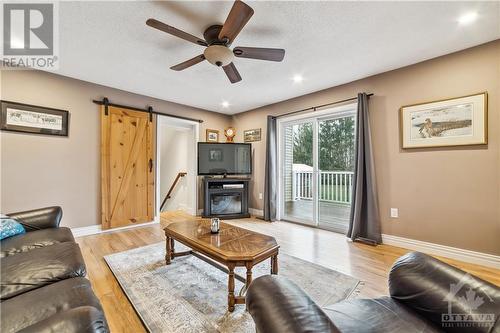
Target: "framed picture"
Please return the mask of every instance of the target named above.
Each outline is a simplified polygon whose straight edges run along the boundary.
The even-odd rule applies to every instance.
[[[243,134],[244,136],[244,142],[252,142],[261,141],[261,129],[259,128],[260,129],[255,129],[245,130]]]
[[[402,148],[443,147],[448,146],[471,145],[487,144],[487,92],[472,95],[420,104],[409,105],[401,107],[400,112],[400,130],[401,134]]]
[[[7,101],[0,101],[1,105],[0,125],[0,129],[4,131],[22,132],[49,135],[64,136],[68,136],[69,118],[69,111],[44,107]]]
[[[222,162],[223,160],[223,153],[222,149],[210,149],[209,152],[209,161],[212,162]]]
[[[218,130],[208,129],[206,131],[206,142],[218,142],[219,140],[219,132]]]

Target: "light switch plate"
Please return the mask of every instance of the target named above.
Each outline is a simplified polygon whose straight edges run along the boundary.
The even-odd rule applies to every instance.
[[[392,218],[397,218],[399,217],[399,213],[398,208],[391,208],[391,209],[390,213]]]

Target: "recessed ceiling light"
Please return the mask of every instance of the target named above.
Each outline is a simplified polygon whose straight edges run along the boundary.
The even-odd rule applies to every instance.
[[[292,79],[293,79],[294,83],[299,83],[303,82],[304,79],[302,75],[299,74],[295,74],[297,75],[294,75]]]
[[[469,24],[473,22],[477,19],[478,15],[478,13],[476,12],[469,12],[459,17],[458,20],[459,24],[464,25]]]
[[[230,104],[229,103],[228,101],[223,101],[221,104],[223,108],[228,108]]]

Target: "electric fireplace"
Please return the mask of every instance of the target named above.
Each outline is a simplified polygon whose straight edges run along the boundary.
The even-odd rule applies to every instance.
[[[222,178],[204,177],[204,191],[205,197],[203,217],[218,217],[224,219],[249,217],[248,208],[248,183],[249,179],[227,178]]]

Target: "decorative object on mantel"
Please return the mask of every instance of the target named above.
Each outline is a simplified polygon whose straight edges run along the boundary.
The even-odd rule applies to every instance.
[[[252,142],[261,141],[261,129],[259,128],[260,129],[255,129],[245,130],[244,133],[244,142]]]
[[[425,103],[415,104],[401,107],[400,112],[400,128],[402,148],[444,147],[449,146],[474,145],[487,144],[487,92],[477,94]]]
[[[219,140],[219,132],[218,130],[210,129],[206,129],[206,142],[218,142]]]
[[[224,133],[226,137],[226,143],[233,143],[234,136],[236,135],[236,131],[233,127],[229,127],[224,130]]]
[[[14,102],[1,100],[1,105],[0,130],[7,131],[30,133],[60,136],[68,136],[69,120],[69,112],[64,110]]]

